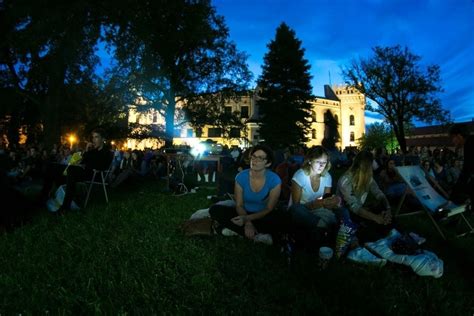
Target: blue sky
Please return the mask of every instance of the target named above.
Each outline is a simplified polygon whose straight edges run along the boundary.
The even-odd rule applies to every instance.
[[[442,85],[445,91],[439,95],[444,108],[450,110],[452,119],[457,122],[473,120],[474,114],[474,0],[293,0],[214,0],[213,4],[220,15],[224,16],[230,31],[230,37],[240,50],[249,54],[248,64],[256,79],[260,74],[264,55],[267,51],[267,44],[274,38],[276,29],[281,22],[287,23],[296,33],[306,51],[305,56],[311,64],[312,83],[315,95],[323,95],[323,85],[329,83],[329,73],[333,84],[343,83],[340,73],[340,66],[346,65],[354,58],[371,56],[371,48],[377,46],[392,46],[398,44],[409,47],[412,52],[422,57],[421,64],[438,64],[441,68]],[[379,116],[375,113],[366,112],[366,123],[370,123]]]

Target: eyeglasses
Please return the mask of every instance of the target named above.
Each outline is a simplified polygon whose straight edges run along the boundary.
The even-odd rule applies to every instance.
[[[266,161],[267,159],[267,157],[263,157],[259,156],[251,155],[251,160],[254,160],[259,162]]]
[[[310,163],[317,165],[324,166],[327,164],[327,161],[321,161],[315,160]]]

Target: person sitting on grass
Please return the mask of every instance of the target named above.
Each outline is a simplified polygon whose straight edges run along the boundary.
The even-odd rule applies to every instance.
[[[384,193],[382,192],[373,178],[373,168],[372,170],[373,155],[367,151],[361,151],[356,156],[351,167],[341,177],[338,182],[337,189],[337,194],[342,198],[344,206],[349,209],[352,222],[359,225],[358,237],[360,242],[371,241],[384,237],[391,230],[392,217],[390,204]],[[370,192],[378,203],[373,207],[366,206],[366,200]]]
[[[140,175],[141,162],[138,157],[136,150],[132,152],[128,150],[124,152],[124,153],[118,169],[118,173],[114,181],[113,180],[110,187],[115,188],[121,184],[128,179],[132,177]]]
[[[268,169],[273,164],[273,153],[271,149],[264,145],[257,145],[250,150],[250,168],[244,170],[236,175],[234,189],[235,206],[228,206],[216,204],[210,207],[209,212],[212,218],[219,223],[222,228],[227,228],[251,240],[272,243],[272,236],[268,234],[275,235],[283,231],[283,227],[287,222],[282,212],[275,209],[281,192],[281,181],[277,174]]]
[[[301,168],[294,175],[292,179],[291,190],[291,197],[289,210],[294,230],[298,233],[308,232],[310,237],[310,241],[317,236],[318,229],[336,228],[337,218],[343,215],[339,208],[341,200],[338,196],[331,196],[332,182],[332,178],[329,172],[331,165],[328,152],[321,146],[317,146],[310,149],[306,156]]]

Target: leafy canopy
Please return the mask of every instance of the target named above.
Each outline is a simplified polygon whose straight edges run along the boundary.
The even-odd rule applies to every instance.
[[[377,47],[373,48],[374,55],[369,58],[362,58],[352,61],[351,65],[342,69],[342,74],[347,82],[376,103],[376,107],[368,104],[367,110],[380,113],[391,126],[402,150],[406,153],[405,125],[410,123],[415,119],[429,123],[434,121],[445,122],[449,121],[449,112],[442,108],[437,94],[442,91],[440,84],[440,69],[438,65],[429,65],[424,68],[420,65],[421,57],[414,54],[406,47],[397,46],[390,47]]]

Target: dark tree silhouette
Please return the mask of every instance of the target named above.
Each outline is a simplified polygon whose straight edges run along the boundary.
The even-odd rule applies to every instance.
[[[309,74],[310,66],[304,56],[304,50],[301,46],[301,41],[296,38],[295,32],[284,23],[277,28],[275,38],[267,46],[269,50],[264,57],[263,71],[258,81],[259,97],[257,103],[261,117],[259,122],[260,128],[259,133],[262,139],[271,146],[281,148],[294,145],[300,145],[307,141],[307,136],[310,126],[310,116],[312,93],[312,88],[310,83],[311,75]]]
[[[366,59],[354,60],[350,66],[343,68],[342,73],[347,83],[351,85],[376,103],[376,107],[368,104],[366,109],[382,114],[386,121],[392,128],[402,151],[406,153],[405,125],[415,119],[430,123],[436,121],[445,123],[449,121],[449,112],[442,108],[437,93],[442,91],[440,84],[440,68],[436,65],[430,65],[423,69],[419,66],[420,57],[410,52],[408,48],[397,45],[392,47],[377,47],[373,48],[374,56]]]

